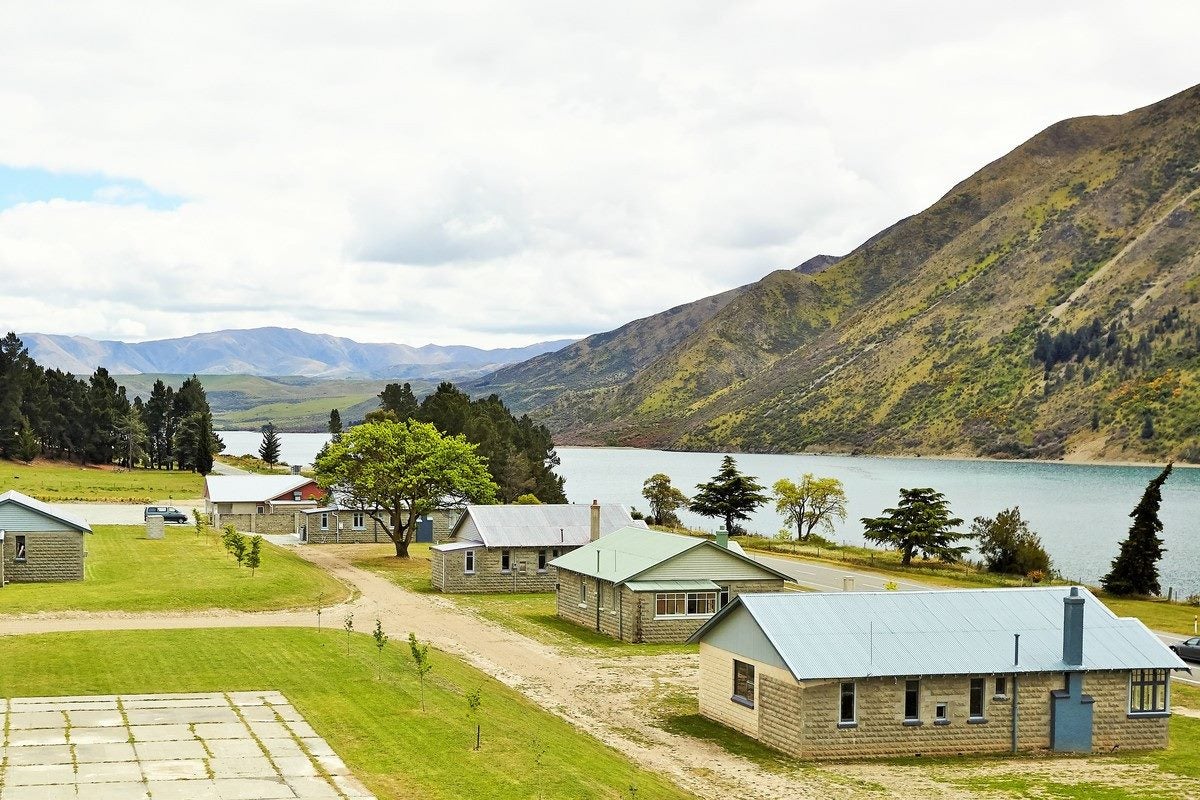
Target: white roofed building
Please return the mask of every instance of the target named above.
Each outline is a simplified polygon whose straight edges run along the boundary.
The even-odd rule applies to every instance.
[[[1082,753],[1161,748],[1167,746],[1171,672],[1188,667],[1138,620],[1118,617],[1086,590],[1074,587],[863,593],[799,593],[740,595],[690,638],[700,644],[700,713],[793,756],[810,759],[1049,751]]]
[[[628,510],[620,504],[601,504],[594,502],[591,506],[580,504],[489,505],[468,505],[451,531],[451,541],[433,546],[431,550],[431,579],[435,590],[453,592],[549,592],[555,590],[556,580],[550,562],[557,557],[621,528],[631,526],[645,527],[645,523],[633,520]]]
[[[304,522],[302,511],[320,506],[326,495],[313,479],[299,475],[247,475],[225,476],[210,475],[206,477],[205,489],[206,511],[214,527],[219,528],[226,524],[232,524],[240,531],[264,534],[300,534]]]
[[[63,510],[11,489],[0,495],[0,587],[9,582],[54,582],[83,580],[85,552],[84,537],[93,531],[87,522]]]

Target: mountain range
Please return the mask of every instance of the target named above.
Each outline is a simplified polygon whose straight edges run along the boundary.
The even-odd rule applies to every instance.
[[[558,433],[560,441],[710,450],[918,453],[1048,458],[1200,458],[1200,86],[1119,116],[1073,118],[1057,123],[959,183],[934,205],[883,230],[842,258],[823,256],[739,288],[654,315],[481,377],[467,387],[475,393],[498,392],[515,410],[531,412]]]
[[[295,376],[323,378],[394,379],[428,380],[461,379],[485,374],[503,365],[519,362],[569,345],[573,340],[548,341],[526,347],[487,350],[466,346],[427,345],[420,347],[383,343],[360,343],[350,339],[276,327],[267,327],[243,330],[225,330],[177,338],[133,343],[95,340],[87,337],[23,333],[19,335],[35,360],[43,366],[86,375],[103,365],[111,374],[169,374]]]

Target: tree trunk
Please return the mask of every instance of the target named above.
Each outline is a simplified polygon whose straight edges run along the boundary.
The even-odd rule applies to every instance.
[[[409,558],[408,547],[408,542],[404,540],[405,539],[401,537],[394,540],[396,553],[396,557],[405,559]]]

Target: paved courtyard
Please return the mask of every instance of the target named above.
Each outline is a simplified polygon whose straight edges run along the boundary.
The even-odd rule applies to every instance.
[[[329,747],[279,692],[237,692],[225,694],[181,694],[21,698],[3,701],[3,748],[0,752],[0,800],[278,800],[285,797],[306,800],[374,800]]]

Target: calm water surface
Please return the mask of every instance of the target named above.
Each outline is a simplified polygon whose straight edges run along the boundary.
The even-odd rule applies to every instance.
[[[797,480],[806,472],[843,481],[848,497],[848,521],[838,525],[833,538],[850,543],[863,544],[860,517],[876,515],[897,503],[899,489],[929,485],[948,496],[954,514],[968,521],[979,515],[994,516],[999,510],[1016,505],[1042,538],[1057,568],[1067,577],[1094,583],[1105,573],[1131,523],[1128,515],[1159,468],[929,459],[749,454],[736,456],[741,469],[768,487],[782,476]],[[717,472],[723,454],[669,452],[637,449],[559,447],[568,498],[573,502],[608,501],[649,510],[641,492],[643,480],[656,472],[666,472],[686,494]],[[1167,552],[1159,566],[1163,585],[1183,594],[1200,593],[1200,469],[1176,469],[1164,487],[1161,517]],[[281,437],[284,461],[308,464],[328,435],[283,433]],[[256,452],[262,435],[251,432],[222,432],[229,453]],[[783,519],[769,506],[758,511],[747,527],[768,537],[783,527]],[[715,521],[683,512],[684,523],[711,530]]]

